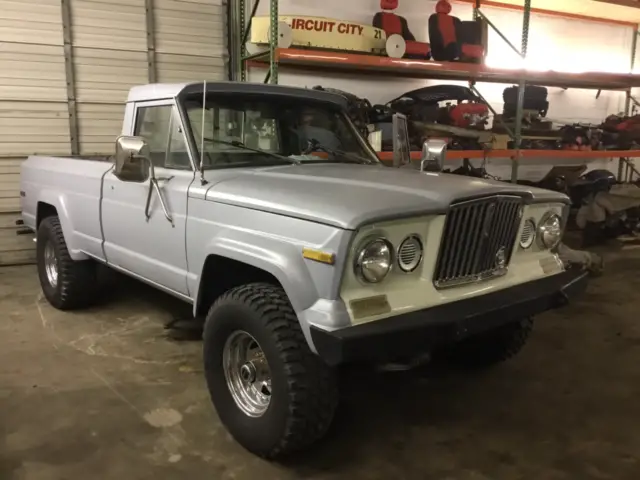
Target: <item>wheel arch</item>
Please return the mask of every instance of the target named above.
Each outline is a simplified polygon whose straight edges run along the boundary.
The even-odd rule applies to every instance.
[[[54,215],[58,216],[62,229],[62,233],[70,255],[73,260],[85,260],[90,258],[77,249],[74,234],[74,227],[70,216],[66,199],[63,194],[49,190],[44,190],[39,193],[39,198],[36,209],[36,229],[38,228],[43,219]]]
[[[284,289],[282,282],[274,272],[234,258],[216,253],[211,253],[206,257],[200,277],[197,296],[194,305],[194,316],[203,316],[214,301],[228,290],[247,283],[267,283],[275,285]]]
[[[232,280],[248,283],[267,280],[273,283],[276,282],[285,292],[294,310],[298,314],[315,303],[319,296],[314,281],[302,255],[302,247],[273,236],[268,236],[261,233],[242,230],[227,230],[212,238],[203,250],[204,254],[195,270],[199,275],[192,278],[190,289],[193,296],[195,293],[194,311],[196,315],[209,307],[205,300],[212,300],[205,292],[212,288],[219,291],[224,287],[232,288],[238,285],[230,285]]]

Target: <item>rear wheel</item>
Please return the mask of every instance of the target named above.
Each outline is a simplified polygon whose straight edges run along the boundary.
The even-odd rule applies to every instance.
[[[38,228],[36,254],[39,277],[44,296],[51,305],[61,310],[69,310],[89,306],[95,300],[97,287],[96,264],[92,261],[74,261],[70,255],[63,234],[58,216],[51,216],[42,220]]]
[[[323,436],[330,426],[337,403],[337,390],[332,370],[310,351],[295,314],[284,291],[280,288],[269,284],[251,284],[232,289],[217,300],[207,315],[204,331],[204,361],[207,384],[212,401],[222,422],[237,441],[249,451],[266,458],[275,458],[306,448]]]
[[[533,320],[530,316],[519,321],[510,323],[481,334],[469,338],[453,346],[449,356],[457,364],[465,367],[474,368],[488,367],[507,360],[518,354],[527,342],[533,327]]]

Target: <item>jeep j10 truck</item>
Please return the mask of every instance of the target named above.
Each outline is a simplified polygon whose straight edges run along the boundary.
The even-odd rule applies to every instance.
[[[122,133],[115,141],[115,154],[108,158],[29,157],[21,166],[22,222],[36,233],[38,273],[45,298],[56,308],[66,310],[88,306],[100,293],[97,271],[103,265],[140,280],[192,304],[194,318],[204,319],[203,356],[207,387],[221,421],[240,444],[257,454],[271,459],[311,445],[328,430],[337,404],[336,367],[347,362],[394,362],[446,348],[451,357],[471,365],[490,365],[518,353],[531,331],[533,316],[560,305],[585,288],[586,273],[564,266],[556,251],[563,233],[569,198],[556,192],[442,173],[437,156],[428,169],[385,167],[348,118],[344,97],[321,91],[260,84],[203,82],[196,84],[154,84],[131,88],[126,105]]]

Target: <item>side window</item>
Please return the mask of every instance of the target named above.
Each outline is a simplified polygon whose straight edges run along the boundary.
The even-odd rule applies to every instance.
[[[191,169],[188,152],[178,117],[172,105],[162,105],[160,106],[139,107],[137,111],[134,135],[143,137],[149,145],[151,157],[154,166],[175,169]]]

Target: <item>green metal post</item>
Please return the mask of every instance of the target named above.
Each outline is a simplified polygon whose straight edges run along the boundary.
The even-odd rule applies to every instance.
[[[257,57],[262,56],[262,53],[248,55],[246,44],[249,38],[252,22],[260,3],[260,0],[254,0],[248,20],[247,19],[247,3],[243,0],[236,0],[233,4],[236,8],[232,11],[234,16],[231,20],[235,24],[234,39],[235,45],[231,51],[238,52],[239,59],[237,65],[241,81],[247,81],[247,61]]]
[[[477,21],[479,17],[479,15],[478,15],[481,4],[481,0],[476,0],[474,1],[473,14],[473,19]]]
[[[522,134],[522,122],[525,87],[526,83],[524,73],[519,81],[515,131],[515,141],[516,157],[513,161],[511,179],[512,183],[516,183],[518,176],[519,150],[521,146]],[[521,55],[524,60],[526,58],[528,43],[529,26],[530,20],[531,4],[531,0],[525,0],[524,5],[523,19],[522,40]]]
[[[632,41],[630,69],[631,74],[635,66],[635,59],[637,51],[638,36],[640,35],[638,28],[636,27],[633,34]],[[626,115],[631,115],[631,108],[632,104],[631,99],[631,87],[626,92],[625,107],[625,111],[624,109]]]
[[[236,40],[240,42],[239,59],[240,78],[244,83],[247,79],[247,71],[245,58],[247,54],[246,46],[246,42],[241,40],[245,37],[244,36],[246,22],[245,21],[246,11],[246,7],[245,0],[236,0],[238,5],[239,12],[237,13],[238,17],[239,28],[237,28],[238,36]]]
[[[270,0],[270,58],[269,79],[270,83],[278,84],[278,68],[277,59],[278,31],[278,0]]]

